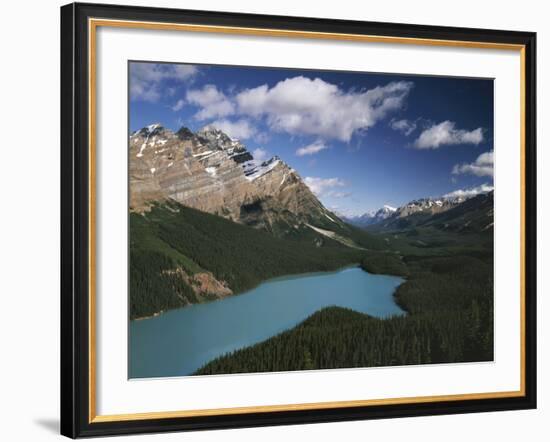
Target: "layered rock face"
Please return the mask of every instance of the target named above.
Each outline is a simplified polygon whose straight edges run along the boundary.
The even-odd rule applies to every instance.
[[[295,171],[277,157],[262,162],[255,160],[243,144],[230,138],[224,133],[215,129],[203,129],[195,134],[185,127],[175,133],[155,123],[130,135],[129,152],[130,174],[130,210],[138,212],[147,211],[154,202],[170,199],[196,209],[225,217],[234,221],[268,229],[276,223],[284,222],[289,225],[310,222],[323,217],[325,222],[335,216],[325,209]]]

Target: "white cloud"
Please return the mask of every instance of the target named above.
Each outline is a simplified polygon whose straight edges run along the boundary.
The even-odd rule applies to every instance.
[[[195,115],[196,120],[204,120],[212,118],[228,116],[234,113],[235,107],[228,97],[214,85],[209,84],[200,89],[188,90],[186,97],[188,102],[201,108]]]
[[[461,174],[472,174],[478,176],[488,176],[493,177],[494,173],[494,151],[490,151],[481,154],[473,163],[469,163],[458,164],[453,167],[452,174],[456,175]]]
[[[486,183],[479,186],[466,189],[458,189],[454,191],[444,195],[444,197],[448,198],[457,197],[463,197],[467,198],[472,197],[478,195],[482,193],[487,193],[494,190],[494,186],[493,186]]]
[[[198,73],[198,67],[191,65],[159,64],[155,63],[136,63],[134,62],[130,64],[130,98],[133,100],[138,100],[151,102],[155,102],[159,100],[163,93],[161,86],[161,82],[168,79],[181,82],[192,80],[194,76]],[[169,96],[173,90],[173,88],[169,88],[164,92]]]
[[[243,90],[235,95],[226,95],[214,85],[207,85],[201,89],[188,91],[186,97],[188,102],[200,108],[194,118],[202,120],[238,115],[264,119],[270,130],[285,132],[292,135],[314,135],[320,138],[349,141],[356,130],[367,130],[391,112],[402,108],[414,83],[405,81],[393,82],[369,90],[355,91],[344,91],[337,86],[317,78],[311,79],[301,76],[297,76],[279,82],[271,88],[267,85]]]
[[[309,177],[305,177],[304,182],[310,189],[313,193],[319,196],[327,195],[333,189],[337,187],[341,187],[345,186],[344,181],[339,178],[329,178]]]
[[[231,121],[227,119],[221,119],[213,122],[208,125],[216,128],[227,134],[230,138],[237,139],[248,139],[254,137],[257,133],[256,129],[248,120],[242,119],[235,121]]]
[[[265,117],[269,127],[273,130],[294,134],[314,135],[328,139],[350,140],[353,133],[358,130],[370,128],[389,113],[403,107],[405,100],[413,86],[412,82],[399,81],[365,91],[343,91],[337,86],[317,78],[313,80],[302,76],[298,76],[281,81],[271,88],[266,85],[244,90],[235,96],[238,107],[238,112],[259,118]]]
[[[183,108],[185,104],[185,100],[184,99],[180,99],[170,108],[174,111],[178,111],[182,109]]]
[[[312,155],[329,148],[329,146],[325,144],[322,140],[316,140],[316,141],[306,146],[301,147],[296,150],[296,155],[299,156]]]
[[[390,127],[395,130],[403,133],[404,135],[409,136],[416,128],[417,127],[416,122],[405,119],[397,120],[393,119],[390,123]]]
[[[269,158],[269,154],[266,149],[260,148],[256,148],[252,153],[253,158],[257,161],[262,162],[268,159]]]
[[[433,125],[429,128],[424,130],[416,140],[414,146],[419,149],[436,149],[443,145],[473,144],[477,145],[483,141],[483,131],[481,127],[471,131],[455,128],[456,124],[455,123],[447,120],[435,125]]]

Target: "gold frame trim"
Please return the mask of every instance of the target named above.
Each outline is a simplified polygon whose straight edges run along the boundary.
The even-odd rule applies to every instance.
[[[523,397],[526,393],[525,364],[525,335],[526,331],[525,316],[526,312],[525,299],[525,200],[526,184],[525,169],[526,131],[525,110],[526,106],[525,45],[517,44],[397,37],[340,33],[330,33],[273,29],[170,23],[147,22],[90,18],[88,22],[89,48],[89,147],[89,277],[89,405],[88,422],[92,423],[225,415],[234,415],[250,413],[265,413],[285,411],[298,411],[383,405],[414,404],[433,402],[489,399]],[[96,415],[96,285],[95,281],[96,269],[96,94],[96,31],[99,26],[106,27],[143,29],[276,37],[299,38],[376,43],[401,44],[520,51],[520,199],[521,216],[520,225],[520,371],[520,389],[516,391],[409,397],[293,404],[238,407],[232,408],[186,410],[172,411],[103,415]]]

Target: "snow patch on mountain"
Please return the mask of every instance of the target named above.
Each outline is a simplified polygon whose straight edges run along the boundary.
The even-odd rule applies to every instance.
[[[277,157],[273,157],[265,162],[260,162],[256,160],[251,160],[246,162],[242,164],[246,179],[250,181],[253,181],[269,172],[274,168],[282,161]]]
[[[205,170],[209,175],[213,176],[213,177],[217,175],[217,168],[215,167],[206,167]]]

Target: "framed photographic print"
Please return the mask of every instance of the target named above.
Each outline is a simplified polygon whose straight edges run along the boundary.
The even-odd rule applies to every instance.
[[[534,408],[536,404],[536,314],[535,37],[533,33],[73,3],[61,8],[61,185],[62,207],[61,258],[61,433],[72,437],[288,424]]]

